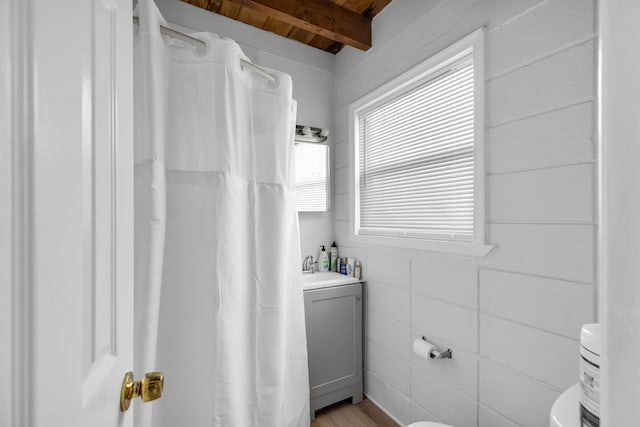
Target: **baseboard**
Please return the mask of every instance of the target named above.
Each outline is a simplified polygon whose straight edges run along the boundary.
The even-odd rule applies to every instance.
[[[378,402],[368,394],[364,393],[365,397],[369,400],[378,408],[383,412],[390,418],[395,422],[402,427],[406,427],[406,425],[404,424],[399,420],[392,414],[387,410]]]

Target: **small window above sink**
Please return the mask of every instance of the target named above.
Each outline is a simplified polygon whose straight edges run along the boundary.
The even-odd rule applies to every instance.
[[[329,147],[326,143],[326,131],[318,128],[297,126],[295,152],[296,160],[296,201],[298,212],[324,212],[329,210],[329,170],[330,156]]]

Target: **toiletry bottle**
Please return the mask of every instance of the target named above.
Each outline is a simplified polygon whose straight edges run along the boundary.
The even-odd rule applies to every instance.
[[[358,279],[361,279],[362,269],[361,262],[357,260],[355,262],[354,273],[354,277]]]
[[[353,277],[354,275],[354,269],[355,259],[352,257],[347,257],[346,266],[346,275],[349,276]]]
[[[336,241],[334,241],[330,249],[330,270],[334,272],[337,272],[339,267],[338,264],[338,248],[335,242]]]
[[[346,258],[344,257],[342,258],[340,258],[340,274],[346,275]]]
[[[324,272],[329,271],[329,258],[324,245],[321,248],[321,250],[319,260],[319,271],[320,271]]]

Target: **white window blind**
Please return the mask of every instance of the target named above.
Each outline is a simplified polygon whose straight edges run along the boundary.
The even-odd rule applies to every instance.
[[[296,202],[298,211],[307,212],[315,212],[328,210],[328,170],[329,148],[327,145],[312,143],[296,142],[295,148],[296,164]]]
[[[473,56],[470,54],[430,74],[400,93],[393,93],[358,113],[357,119],[359,143],[359,234],[413,237],[471,243],[474,239],[474,71]]]

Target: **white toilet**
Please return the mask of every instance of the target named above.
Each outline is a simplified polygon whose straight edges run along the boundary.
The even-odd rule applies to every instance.
[[[560,395],[553,405],[550,415],[550,427],[580,427],[581,424],[580,419],[579,403],[580,397],[580,384],[578,383],[573,386]]]
[[[452,426],[440,423],[432,422],[416,422],[406,426],[409,427],[452,427]]]

